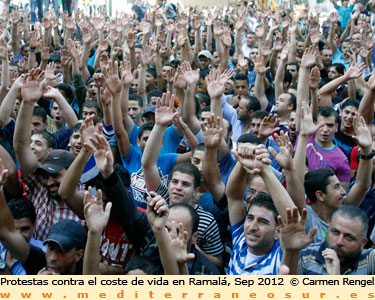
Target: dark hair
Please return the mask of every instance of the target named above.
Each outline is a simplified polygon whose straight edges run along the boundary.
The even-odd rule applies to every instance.
[[[359,105],[359,101],[356,99],[350,99],[352,98],[346,100],[346,101],[342,103],[341,108],[342,109],[343,109],[350,106],[355,107],[358,111]]]
[[[18,220],[24,218],[28,218],[30,219],[32,224],[34,224],[36,219],[36,214],[34,206],[31,201],[27,199],[22,197],[17,199],[12,199],[8,202],[8,206],[11,213],[14,219]]]
[[[101,115],[101,110],[97,101],[95,100],[91,100],[84,102],[82,106],[82,112],[84,107],[91,108],[96,108],[98,115]]]
[[[147,95],[147,104],[150,104],[152,96],[153,97],[159,97],[161,98],[163,94],[160,90],[152,90],[154,91],[150,91]],[[139,106],[143,107],[143,103],[142,105]]]
[[[250,208],[253,206],[261,207],[266,209],[272,212],[273,214],[276,225],[278,225],[278,221],[277,218],[279,214],[274,204],[270,195],[266,193],[262,192],[261,192],[257,194],[256,195],[256,196],[248,202],[248,211],[250,211]]]
[[[196,166],[195,166],[189,162],[183,162],[175,164],[170,173],[169,178],[171,180],[175,172],[179,172],[185,174],[187,174],[193,177],[194,181],[194,188],[196,188],[199,186],[201,178],[200,173]]]
[[[315,193],[320,190],[324,193],[326,193],[326,189],[330,182],[330,177],[335,176],[335,172],[331,169],[325,168],[320,168],[308,172],[305,176],[304,183],[305,191],[308,198],[310,199],[311,203],[313,203],[317,201]]]
[[[74,100],[74,96],[75,96],[73,88],[69,85],[65,83],[61,83],[56,86],[57,89],[64,91],[65,94],[69,101],[72,102]]]
[[[293,106],[293,110],[296,110],[296,96],[292,93],[285,93],[288,94],[290,97],[288,105],[292,104]]]
[[[38,106],[34,106],[33,110],[33,114],[31,115],[42,118],[43,123],[45,123],[47,120],[47,114],[46,112],[42,107]]]
[[[293,77],[291,73],[287,70],[285,70],[284,73],[284,78],[283,83],[284,83],[288,82],[289,84],[290,86],[290,84],[293,80]]]
[[[286,67],[289,66],[296,66],[297,70],[298,73],[300,66],[297,62],[289,62],[291,63],[287,63],[286,66]]]
[[[79,123],[75,124],[71,130],[72,130],[72,133],[74,133],[78,131],[80,131],[80,130],[82,123],[78,122]]]
[[[146,71],[146,72],[151,74],[154,78],[155,80],[157,77],[157,73],[155,69],[153,68],[148,68]]]
[[[298,87],[298,85],[296,84],[292,84],[288,87],[291,89],[297,89]]]
[[[142,97],[136,94],[130,94],[129,97],[129,101],[137,101],[141,109],[142,107],[143,109],[143,101]]]
[[[247,75],[242,73],[239,73],[235,76],[234,81],[234,82],[240,80],[245,80],[249,86],[249,79]]]
[[[113,165],[113,172],[118,175],[118,176],[123,184],[128,190],[130,186],[130,176],[128,171],[121,165],[117,163]],[[99,189],[104,190],[104,185],[103,183],[104,179],[101,173],[99,173],[96,180],[95,185],[96,188]]]
[[[56,53],[55,53],[51,55],[48,61],[48,63],[54,62],[57,63],[61,63],[61,55]]]
[[[261,140],[254,134],[252,133],[248,133],[241,135],[238,140],[237,143],[249,143],[257,145],[262,144]]]
[[[198,103],[202,102],[206,104],[206,106],[210,106],[211,100],[208,94],[204,92],[199,92],[195,93],[195,98],[200,102]]]
[[[158,258],[148,256],[138,255],[134,254],[130,259],[126,265],[125,272],[126,274],[133,270],[139,269],[143,271],[145,273],[149,275],[161,275],[164,273],[161,264],[160,259]]]
[[[47,146],[47,148],[51,148],[56,149],[57,145],[57,143],[56,139],[51,133],[46,130],[41,130],[33,133],[32,135],[41,135],[46,142]]]
[[[152,131],[153,127],[154,127],[154,123],[153,122],[149,122],[144,124],[140,127],[138,137],[138,139],[141,139],[142,135],[143,135],[144,131]]]
[[[345,66],[343,64],[339,63],[334,63],[330,66],[333,67],[335,67],[336,70],[339,74],[344,75],[345,71]]]
[[[320,106],[317,111],[316,119],[317,118],[319,117],[317,116],[328,117],[334,116],[335,118],[335,122],[338,123],[338,114],[332,107],[328,106]]]
[[[251,117],[251,121],[253,119],[259,119],[264,120],[262,119],[266,117],[270,114],[267,111],[263,110],[259,110],[255,111]]]
[[[255,113],[255,111],[261,110],[261,106],[260,102],[257,97],[253,96],[245,96],[244,99],[248,100],[248,102],[246,106],[247,112],[251,111],[252,109]]]
[[[331,222],[332,220],[336,214],[339,214],[344,218],[348,220],[359,220],[362,224],[363,228],[362,229],[362,240],[366,237],[368,229],[368,222],[369,224],[367,213],[362,209],[356,206],[346,205],[343,206],[335,210],[331,217]]]
[[[195,209],[189,205],[185,203],[178,203],[170,206],[170,210],[176,208],[184,208],[188,210],[191,216],[192,220],[192,234],[193,234],[198,231],[199,221],[199,216]]]
[[[205,144],[203,143],[198,144],[196,147],[195,146],[192,150],[192,154],[193,156],[195,152],[198,151],[203,151],[204,153],[205,149]]]

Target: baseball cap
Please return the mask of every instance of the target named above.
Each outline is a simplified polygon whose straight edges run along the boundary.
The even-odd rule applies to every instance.
[[[146,114],[150,113],[154,113],[155,115],[155,108],[156,110],[155,106],[150,107],[146,108],[141,117],[143,118]]]
[[[84,249],[86,241],[86,232],[83,226],[77,222],[73,220],[68,219],[64,219],[52,225],[50,232],[48,236],[45,240],[43,244],[45,245],[49,242],[54,242],[58,244],[63,252],[67,252],[74,248],[78,249]]]
[[[69,167],[73,161],[74,161],[75,157],[71,152],[64,150],[59,149],[57,150],[53,150],[48,154],[43,162],[43,164],[39,166],[40,167],[36,170],[38,171],[42,170],[48,173],[55,174],[59,172],[64,168],[69,168]]]
[[[207,50],[203,50],[199,52],[198,57],[203,56],[204,56],[211,60],[212,56],[210,52]]]

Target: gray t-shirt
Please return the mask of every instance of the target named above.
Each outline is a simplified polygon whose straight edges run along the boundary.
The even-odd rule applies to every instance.
[[[307,213],[306,229],[306,233],[308,233],[312,227],[316,226],[318,228],[316,233],[313,239],[312,243],[320,243],[324,241],[325,241],[326,234],[328,230],[329,224],[323,221],[315,212],[310,205],[306,205]]]

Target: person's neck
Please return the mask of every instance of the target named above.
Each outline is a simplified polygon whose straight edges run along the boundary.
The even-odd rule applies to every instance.
[[[319,142],[316,138],[315,141],[318,145],[320,147],[324,149],[329,149],[333,148],[335,144],[334,144],[332,140],[328,141],[329,142],[323,143]]]
[[[340,128],[341,132],[345,134],[345,135],[352,136],[354,133],[353,127],[345,127],[341,124]]]
[[[204,182],[201,182],[199,188],[199,190],[200,194],[204,194],[208,192],[209,192],[209,191]]]
[[[258,256],[262,256],[266,255],[273,247],[275,242],[274,240],[274,243],[270,245],[265,248],[260,248],[262,249],[256,248],[254,248],[248,247],[248,251],[253,255]]]
[[[320,219],[322,219],[324,222],[329,223],[333,212],[333,210],[326,206],[321,204],[318,199],[317,201],[313,203],[312,202],[311,207]]]
[[[248,120],[243,121],[243,127],[242,134],[247,133],[249,131],[250,131],[251,122],[250,119]]]

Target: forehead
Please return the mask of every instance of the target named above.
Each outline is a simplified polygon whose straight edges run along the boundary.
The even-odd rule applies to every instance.
[[[196,150],[198,151],[194,151],[193,156],[195,158],[199,158],[197,159],[203,160],[203,159],[205,152],[201,150]]]
[[[59,105],[55,102],[53,102],[52,105],[53,108],[59,108]]]
[[[189,233],[191,233],[192,229],[192,219],[190,214],[187,209],[181,207],[177,207],[175,208],[171,208],[170,211],[168,218],[167,225],[170,227],[173,221],[174,223],[178,225],[180,223],[184,224],[183,225],[184,230],[185,230]]]
[[[151,132],[150,130],[144,130],[140,138],[143,139],[141,138],[145,138],[149,137],[149,136]]]
[[[177,171],[173,173],[171,180],[176,180],[181,181],[188,182],[192,184],[194,183],[194,179],[192,175],[184,173],[182,173],[178,171]]]
[[[24,217],[25,218],[15,219],[14,220],[14,224],[17,230],[18,227],[19,228],[28,226],[32,227],[33,226],[30,218]]]
[[[248,86],[248,82],[245,80],[236,80],[234,83],[235,86]]]
[[[32,116],[32,121],[33,123],[37,122],[41,122],[42,123],[43,122],[42,117],[38,116]]]
[[[289,116],[289,120],[294,120],[296,117],[296,112],[292,111]]]
[[[91,112],[97,113],[97,109],[94,107],[83,107],[83,112],[88,112],[86,113]]]
[[[139,102],[135,100],[129,100],[129,107],[136,107],[134,106],[139,107]]]
[[[322,55],[332,55],[332,50],[328,49],[324,49],[322,52]]]
[[[250,215],[254,217],[255,218],[262,218],[267,220],[271,223],[270,224],[276,225],[276,223],[274,217],[273,212],[263,207],[258,206],[256,205],[252,205],[249,210],[248,213],[248,215]]]
[[[290,97],[290,95],[283,93],[285,94],[281,94],[278,99],[280,101],[289,101]]]
[[[321,115],[317,115],[317,120],[319,124],[322,121],[328,124],[336,123],[336,117],[334,116],[325,117]]]
[[[252,118],[251,123],[254,124],[260,124],[262,120],[263,119],[257,118]],[[255,178],[254,179],[255,181]]]
[[[296,70],[297,68],[297,66],[295,65],[288,65],[287,68],[287,70]]]
[[[34,141],[40,141],[44,143],[46,142],[46,141],[42,135],[40,134],[34,134],[31,136],[31,140]]]
[[[350,234],[357,237],[361,237],[362,235],[363,225],[359,218],[351,219],[349,219],[339,213],[336,213],[333,217],[330,224],[330,228],[334,228],[338,230],[344,234]]]
[[[267,189],[265,184],[263,180],[260,176],[256,176],[251,182],[249,187],[257,191],[266,191]]]
[[[343,108],[343,111],[356,112],[358,109],[356,107],[352,106],[345,106],[347,107]]]
[[[334,176],[330,176],[329,179],[329,185],[332,185],[333,186],[337,184],[340,184],[340,182],[337,177],[336,175],[332,175]]]

